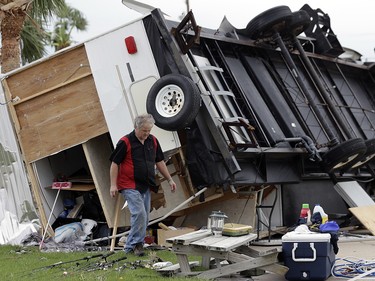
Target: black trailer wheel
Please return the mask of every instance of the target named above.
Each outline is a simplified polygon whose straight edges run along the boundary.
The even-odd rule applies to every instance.
[[[360,138],[351,139],[341,143],[337,145],[330,149],[327,153],[323,155],[323,162],[325,170],[329,173],[339,170],[345,170],[346,168],[351,166],[359,160],[363,156],[366,151],[366,146],[364,140]]]
[[[293,14],[288,6],[277,6],[267,10],[253,18],[248,24],[246,28],[246,32],[249,37],[254,40],[268,37],[272,36],[275,32],[279,32],[285,28],[286,20]]]
[[[162,77],[154,83],[149,92],[146,103],[146,108],[148,113],[152,114],[155,120],[155,124],[160,128],[171,131],[182,129],[190,125],[194,120],[199,111],[201,98],[200,97],[200,92],[198,88],[190,78],[179,74],[169,74]]]
[[[296,36],[305,31],[309,26],[311,22],[309,14],[304,10],[298,10],[300,11],[293,12],[291,16],[287,18],[286,23],[286,27],[284,31],[283,30],[281,35],[282,37],[289,36]]]
[[[374,159],[375,155],[375,139],[365,140],[366,149],[367,148],[365,153],[358,162],[354,163],[355,164],[351,166],[351,169],[355,169],[359,168]]]

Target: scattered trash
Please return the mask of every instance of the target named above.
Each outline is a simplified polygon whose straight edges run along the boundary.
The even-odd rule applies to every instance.
[[[159,269],[167,267],[173,265],[173,263],[168,261],[169,262],[158,262],[154,264],[153,264],[152,268],[155,269]]]
[[[82,221],[80,222],[75,222],[61,226],[55,229],[55,236],[54,238],[55,242],[59,243],[63,242],[82,241],[86,240],[87,236],[91,234],[94,227],[98,226],[97,225],[96,221],[89,219],[82,219]]]

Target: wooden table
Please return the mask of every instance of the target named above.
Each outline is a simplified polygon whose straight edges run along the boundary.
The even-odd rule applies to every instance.
[[[226,236],[213,236],[210,230],[200,230],[168,239],[166,240],[173,245],[172,248],[177,257],[182,275],[197,275],[197,277],[204,279],[212,279],[228,275],[247,270],[258,268],[266,268],[271,271],[284,275],[287,269],[282,266],[276,265],[278,252],[277,250],[269,251],[263,255],[256,251],[249,250],[240,250],[245,246],[246,249],[250,241],[256,239],[257,235],[252,233],[245,235],[236,237]],[[188,255],[198,256],[202,256],[202,267],[209,269],[202,272],[191,272],[188,259]],[[216,268],[210,269],[210,260],[215,258]],[[228,261],[228,265],[222,265],[220,261]]]

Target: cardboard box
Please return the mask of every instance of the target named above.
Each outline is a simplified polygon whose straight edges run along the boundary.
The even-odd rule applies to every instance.
[[[169,238],[178,236],[195,231],[195,229],[186,227],[182,227],[184,228],[179,228],[176,230],[170,230],[158,229],[157,232],[157,244],[161,246],[170,247],[173,245],[165,241]]]
[[[282,250],[284,259],[284,263],[289,269],[285,276],[287,280],[325,280],[331,275],[331,268],[335,260],[335,256],[331,242],[330,244],[331,235],[327,233],[297,233],[289,232],[282,237]]]

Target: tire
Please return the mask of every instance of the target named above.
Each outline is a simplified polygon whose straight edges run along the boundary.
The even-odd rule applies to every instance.
[[[375,156],[375,139],[365,140],[366,149],[367,147],[365,154],[355,163],[351,167],[351,169],[355,169],[359,168],[364,165],[373,160]]]
[[[201,99],[199,89],[190,78],[179,74],[169,74],[162,77],[154,83],[149,92],[147,97],[146,106],[147,112],[153,115],[157,126],[165,130],[174,131],[185,128],[193,122],[199,111]]]
[[[288,6],[277,6],[267,10],[257,16],[251,20],[248,24],[246,28],[246,32],[249,37],[254,40],[272,36],[276,32],[282,31],[285,27],[286,20],[293,14]]]
[[[331,173],[338,170],[344,170],[350,167],[360,159],[362,158],[366,151],[366,146],[364,140],[360,138],[351,139],[337,145],[330,149],[327,153],[323,155],[323,162],[324,168],[326,172]]]
[[[291,16],[287,18],[286,22],[286,26],[285,30],[282,31],[282,35],[280,36],[285,37],[296,36],[305,31],[309,26],[311,22],[309,14],[304,10],[298,10],[300,11],[293,12]]]

